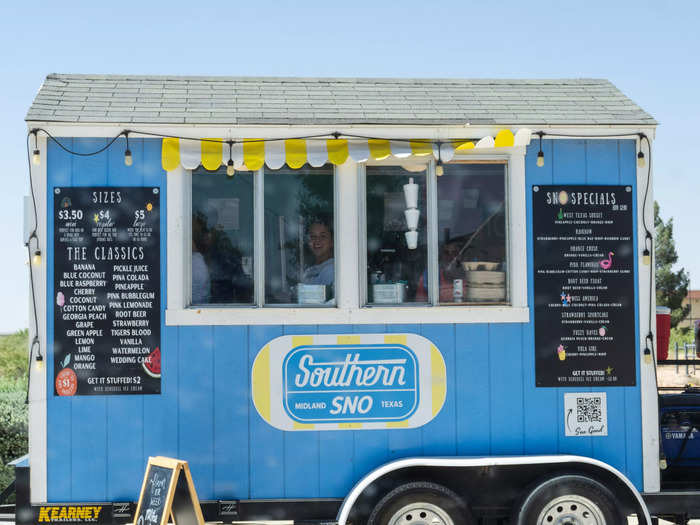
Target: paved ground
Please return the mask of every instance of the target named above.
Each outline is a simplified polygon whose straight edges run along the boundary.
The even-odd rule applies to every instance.
[[[689,384],[695,386],[700,386],[700,360],[698,360],[697,365],[693,366],[679,365],[681,366],[671,365],[657,365],[657,379],[659,387],[669,387],[673,386],[682,387]]]

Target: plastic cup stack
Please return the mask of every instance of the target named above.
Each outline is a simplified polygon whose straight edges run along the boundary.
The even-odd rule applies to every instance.
[[[417,248],[418,238],[418,234],[417,229],[420,215],[420,211],[417,209],[418,193],[418,185],[414,183],[414,179],[409,177],[409,183],[403,186],[405,201],[407,209],[404,212],[408,230],[405,234],[406,241],[408,249],[412,250]]]

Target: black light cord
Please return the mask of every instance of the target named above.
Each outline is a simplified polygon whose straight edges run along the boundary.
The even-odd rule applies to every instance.
[[[110,140],[104,147],[92,152],[78,152],[70,149],[62,143],[49,132],[42,128],[34,128],[29,132],[36,135],[39,132],[43,132],[48,138],[66,152],[72,155],[87,157],[93,156],[103,152],[113,145],[117,139],[123,135],[128,135],[129,130],[124,130]]]
[[[37,211],[31,172],[31,164],[29,156],[29,135],[34,135],[36,141],[38,132],[43,132],[46,136],[63,150],[70,154],[85,157],[93,156],[102,153],[110,147],[123,135],[128,139],[128,134],[166,138],[175,138],[183,140],[198,140],[202,142],[228,144],[231,153],[232,145],[240,141],[205,138],[196,138],[142,131],[123,130],[108,141],[106,145],[92,152],[77,152],[67,147],[44,128],[33,128],[27,136],[27,157],[29,168],[35,224],[35,228],[30,238],[36,238]],[[627,133],[580,135],[539,131],[532,134],[538,135],[540,142],[540,152],[542,137],[547,136],[569,138],[593,139],[600,138],[639,137],[641,150],[641,141],[646,140],[649,154],[646,185],[643,202],[643,226],[645,230],[645,248],[653,249],[653,237],[646,223],[646,209],[650,184],[651,162],[651,146],[648,137],[642,133]],[[284,138],[260,139],[244,139],[247,143],[266,142],[272,142],[288,140],[321,139],[331,137],[338,139],[342,137],[371,140],[384,140],[402,142],[413,142],[438,145],[438,163],[441,163],[440,143],[429,139],[381,138],[364,135],[335,132]],[[653,315],[651,307],[651,301],[653,293],[653,280],[650,273],[649,333],[646,338],[651,340],[651,344],[653,349],[653,335],[651,329]]]
[[[643,201],[642,213],[643,225],[645,232],[645,248],[647,248],[647,243],[650,253],[650,257],[653,253],[653,236],[647,223],[646,212],[650,184],[652,165],[652,155],[650,142],[648,138],[645,134],[639,134],[640,146],[640,152],[641,150],[641,142],[646,140],[649,153],[648,158],[646,183]],[[653,346],[653,337],[651,329],[652,316],[651,305],[651,295],[653,291],[651,284],[652,281],[651,276],[652,269],[650,267],[650,292],[649,325],[649,336],[651,336],[652,344]]]
[[[639,151],[642,152],[642,142],[646,140],[648,152],[648,160],[644,195],[642,205],[642,223],[645,233],[644,245],[645,251],[649,249],[650,257],[653,253],[653,236],[647,224],[646,212],[651,179],[652,159],[652,153],[650,141],[647,135],[643,133],[602,134],[588,135],[577,135],[539,131],[532,134],[540,136],[540,143],[543,136],[549,136],[567,138],[577,138],[590,139],[601,138],[638,137],[639,141]],[[645,349],[649,349],[652,353],[652,360],[656,370],[656,361],[653,355],[655,345],[652,327],[653,318],[652,303],[654,289],[653,288],[653,269],[650,268],[649,289],[649,331],[645,338]]]
[[[342,133],[337,131],[327,133],[299,136],[278,138],[226,140],[220,139],[193,137],[189,137],[151,132],[131,130],[124,130],[110,139],[108,143],[103,147],[91,152],[81,152],[75,151],[69,148],[49,132],[43,128],[33,128],[30,133],[35,135],[39,132],[43,132],[53,142],[58,145],[61,149],[70,154],[85,157],[93,156],[103,152],[113,145],[119,137],[124,136],[128,138],[129,134],[134,135],[148,136],[160,138],[175,138],[181,140],[187,140],[231,145],[243,142],[246,143],[255,143],[276,142],[290,140],[327,139],[331,137],[337,140],[342,137],[349,138],[372,140],[383,140],[408,143],[412,142],[424,144],[440,144],[440,142],[429,139],[419,139],[397,138],[375,137],[363,135]],[[467,139],[454,139],[457,140],[469,140]]]
[[[27,388],[25,403],[28,405],[31,380],[31,374],[32,360],[34,353],[34,348],[37,347],[37,358],[41,357],[42,361],[41,346],[39,336],[39,331],[36,302],[34,279],[32,263],[31,244],[33,238],[39,251],[39,239],[37,235],[38,221],[38,217],[31,165],[30,152],[30,136],[33,134],[36,142],[37,136],[36,130],[32,130],[27,134],[26,141],[26,149],[30,188],[32,198],[34,219],[34,228],[26,242],[28,257],[30,280],[34,325],[34,336],[29,350]]]

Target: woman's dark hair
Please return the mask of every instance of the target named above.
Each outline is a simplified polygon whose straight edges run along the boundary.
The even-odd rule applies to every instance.
[[[305,222],[305,228],[307,236],[310,232],[311,226],[315,224],[319,224],[325,226],[333,236],[333,228],[332,221],[329,216],[322,215],[318,216],[309,217]]]

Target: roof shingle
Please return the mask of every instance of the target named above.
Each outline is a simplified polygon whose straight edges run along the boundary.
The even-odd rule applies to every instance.
[[[52,74],[47,76],[26,116],[26,121],[126,123],[179,123],[247,125],[264,124],[395,124],[416,125],[471,124],[520,125],[575,124],[608,125],[656,125],[656,121],[605,79],[423,79],[355,78],[196,77]]]

